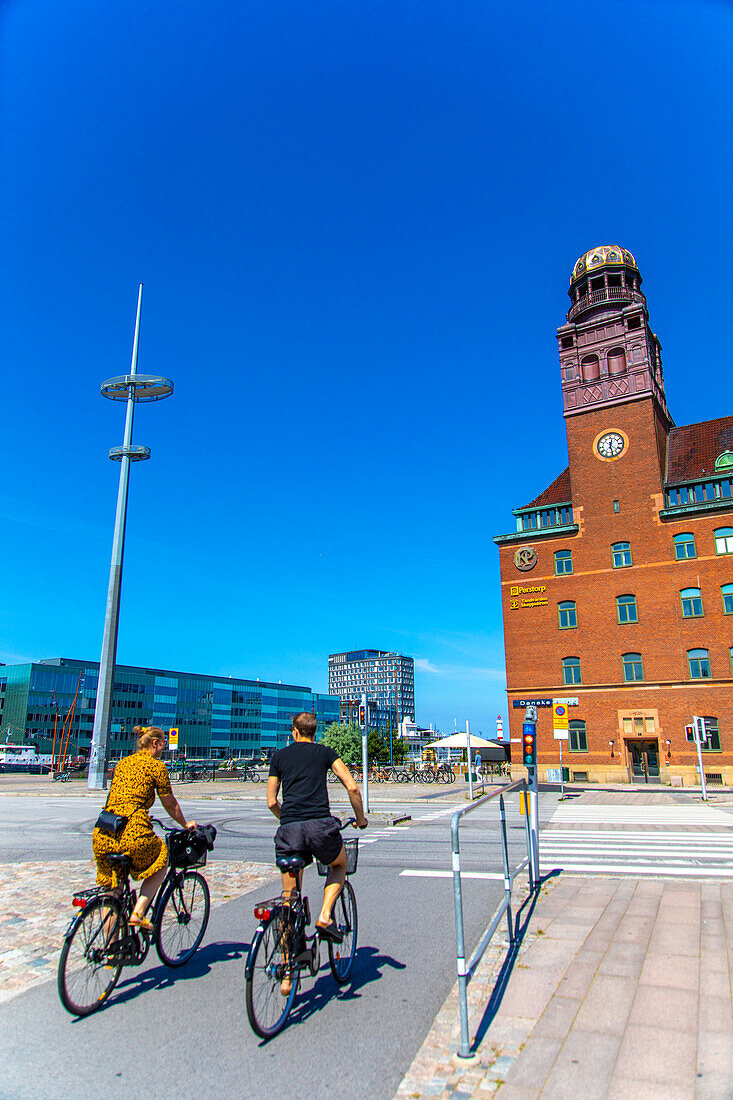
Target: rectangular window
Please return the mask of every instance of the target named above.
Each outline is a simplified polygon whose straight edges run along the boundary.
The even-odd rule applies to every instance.
[[[570,752],[588,752],[586,725],[585,721],[570,721],[569,728],[569,735],[568,746]]]
[[[706,717],[704,718],[707,737],[705,742],[700,745],[703,752],[722,752],[718,721],[717,717]]]
[[[565,601],[558,604],[558,616],[560,629],[569,629],[577,627],[577,620],[576,605],[574,601]]]
[[[628,594],[623,596],[617,597],[617,611],[618,623],[621,625],[634,624],[638,622],[638,614],[635,594]]]
[[[655,721],[653,717],[647,717],[644,719],[645,725],[645,732],[650,733],[655,733]]]
[[[632,734],[633,730],[633,720],[629,717],[624,717],[623,720],[623,730],[624,734]]]
[[[632,558],[629,542],[623,542],[612,545],[612,563],[614,568],[620,568],[632,565]]]
[[[644,719],[641,717],[634,717],[634,734],[642,734],[644,731]]]
[[[554,556],[555,564],[555,575],[567,575],[572,574],[573,570],[572,556],[572,552],[568,550],[556,551]]]

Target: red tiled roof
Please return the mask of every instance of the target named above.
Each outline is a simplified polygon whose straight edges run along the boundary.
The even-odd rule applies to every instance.
[[[544,507],[571,501],[572,497],[571,492],[570,471],[569,466],[552,482],[550,486],[536,498],[523,507],[525,508],[536,507]]]
[[[672,428],[668,437],[667,454],[667,484],[673,484],[694,480],[714,473],[716,459],[724,450],[733,450],[733,415],[722,418],[685,426]]]

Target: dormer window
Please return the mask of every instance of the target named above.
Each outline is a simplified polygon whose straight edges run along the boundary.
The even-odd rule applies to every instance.
[[[715,470],[724,470],[733,468],[733,451],[729,450],[726,450],[716,458],[715,465]]]

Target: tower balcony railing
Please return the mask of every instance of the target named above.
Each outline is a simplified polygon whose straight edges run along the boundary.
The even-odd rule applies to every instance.
[[[581,297],[571,308],[567,316],[568,321],[572,321],[577,316],[588,308],[610,301],[620,301],[646,303],[644,295],[640,292],[628,287],[607,287],[594,290]]]

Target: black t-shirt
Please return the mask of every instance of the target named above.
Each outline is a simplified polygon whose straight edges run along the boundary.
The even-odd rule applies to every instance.
[[[326,776],[334,761],[338,759],[338,753],[326,745],[299,740],[275,752],[271,760],[269,775],[279,777],[282,785],[282,808],[280,820],[281,824],[327,817],[330,813]]]

